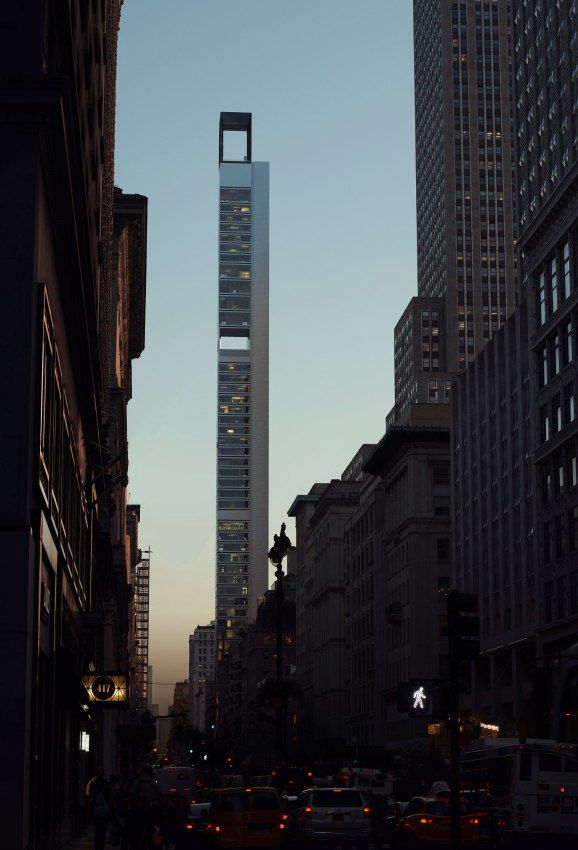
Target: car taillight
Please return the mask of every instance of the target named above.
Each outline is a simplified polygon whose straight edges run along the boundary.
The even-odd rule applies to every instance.
[[[371,813],[371,809],[368,805],[363,808],[363,812],[364,816],[369,816]]]
[[[304,813],[305,817],[311,818],[312,816],[313,810],[311,806],[308,806],[304,808]]]
[[[433,819],[431,818],[420,817],[419,822],[421,824],[431,824],[433,823]]]
[[[307,771],[307,776],[308,778],[312,778],[313,776],[313,772],[311,771]]]
[[[499,818],[497,822],[498,828],[499,828],[503,829],[506,825],[506,823],[505,819],[501,818]]]
[[[217,824],[214,828],[215,832],[217,832],[217,833],[221,831],[221,827],[218,825]]]
[[[279,822],[279,827],[281,830],[285,829],[285,823],[281,822],[280,824]]]
[[[282,815],[282,820],[285,821],[288,819],[288,814],[284,813]]]
[[[414,828],[414,824],[410,821],[403,821],[400,826],[397,827],[409,831],[413,831],[415,827]]]
[[[473,817],[469,819],[469,823],[473,825],[479,825],[480,823],[480,822],[479,818],[475,817]]]
[[[193,824],[188,823],[185,828],[188,830],[193,830],[194,828]]]

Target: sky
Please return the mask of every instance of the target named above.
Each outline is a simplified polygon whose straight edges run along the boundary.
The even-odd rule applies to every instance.
[[[217,319],[218,123],[221,110],[253,113],[253,160],[270,161],[270,531],[277,531],[296,495],[308,492],[313,483],[339,477],[361,444],[380,440],[393,399],[393,328],[411,297],[416,294],[415,187],[412,12],[410,0],[124,0],[119,36],[115,181],[123,190],[149,196],[146,349],[133,366],[133,397],[129,405],[129,501],[141,505],[140,547],[152,547],[150,660],[154,667],[153,696],[164,711],[172,698],[172,683],[188,676],[188,635],[214,617]]]

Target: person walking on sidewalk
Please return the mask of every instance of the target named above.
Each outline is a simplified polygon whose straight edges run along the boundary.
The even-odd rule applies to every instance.
[[[121,843],[121,850],[156,850],[164,845],[164,838],[162,834],[162,813],[160,807],[153,803],[153,784],[149,779],[141,778],[136,781],[136,798],[131,804],[126,816]]]
[[[96,771],[95,777],[90,782],[88,788],[88,797],[89,811],[94,827],[94,844],[95,850],[104,850],[106,843],[106,837],[108,824],[113,814],[113,805],[111,792],[109,784],[105,777],[104,771],[100,766]]]

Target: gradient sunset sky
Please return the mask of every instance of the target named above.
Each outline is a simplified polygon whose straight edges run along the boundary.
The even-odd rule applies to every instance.
[[[154,698],[164,710],[172,698],[172,683],[188,676],[188,635],[214,616],[217,309],[218,128],[220,111],[244,111],[253,113],[253,159],[270,161],[270,527],[276,532],[296,494],[307,492],[314,482],[338,478],[362,442],[377,442],[384,433],[385,416],[393,404],[393,327],[416,289],[412,4],[409,0],[125,0],[121,20],[118,69],[116,182],[124,191],[141,193],[149,197],[146,349],[133,368],[133,398],[129,404],[130,501],[141,504],[140,546],[151,547],[151,662],[154,666]]]

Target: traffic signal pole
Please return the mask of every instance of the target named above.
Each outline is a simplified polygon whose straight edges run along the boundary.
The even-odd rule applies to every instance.
[[[476,594],[453,591],[448,598],[448,641],[450,676],[449,691],[449,725],[451,786],[450,790],[451,834],[452,850],[461,850],[460,755],[459,705],[460,682],[459,678],[460,662],[471,662],[477,660],[479,653],[479,633],[478,598]]]
[[[461,850],[461,825],[460,802],[460,743],[459,720],[459,663],[455,656],[450,656],[449,709],[450,766],[450,802],[451,824],[451,844],[452,850]]]

